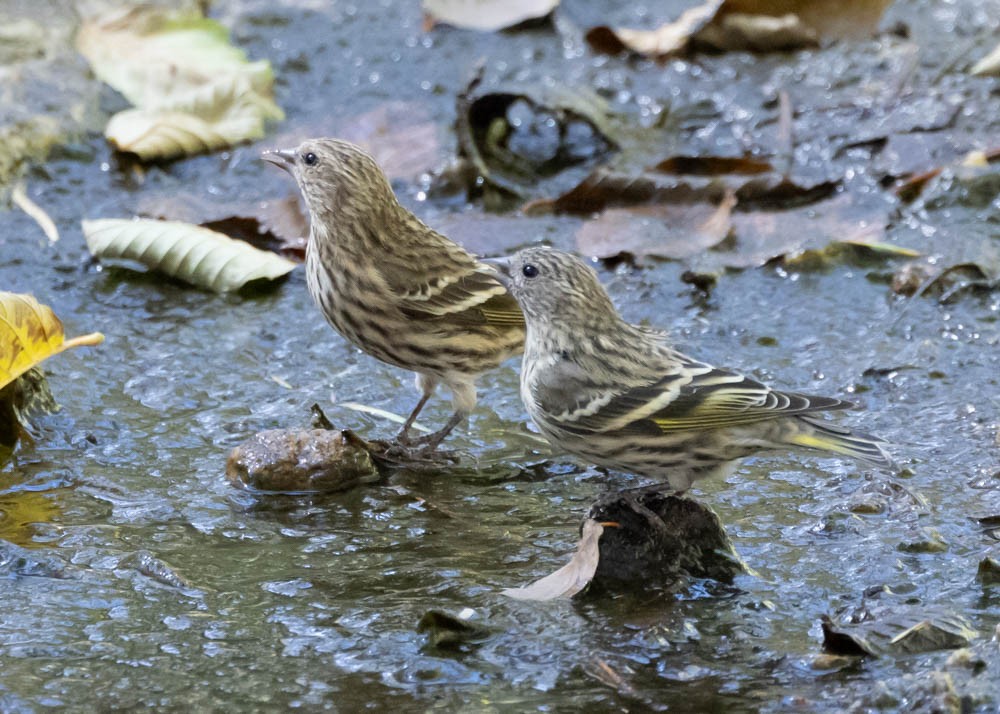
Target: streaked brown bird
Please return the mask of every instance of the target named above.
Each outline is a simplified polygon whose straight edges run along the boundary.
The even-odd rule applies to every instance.
[[[521,375],[521,396],[532,419],[553,445],[595,464],[667,481],[671,488],[682,493],[697,480],[728,470],[737,460],[759,452],[805,448],[851,457],[886,467],[892,463],[881,438],[848,430],[821,417],[822,412],[851,408],[852,404],[841,399],[778,391],[733,371],[720,369],[680,353],[667,344],[666,338],[623,321],[592,269],[570,254],[542,247],[524,249],[506,261],[494,261],[505,284],[522,307],[528,326]]]
[[[388,180],[374,159],[357,145],[341,140],[327,138],[307,140],[294,149],[265,152],[262,158],[288,171],[296,180],[310,212],[311,230],[305,258],[308,290],[329,323],[350,342],[384,362],[415,372],[421,396],[397,437],[399,444],[430,452],[473,410],[477,400],[475,381],[478,375],[523,351],[524,318],[516,302],[497,279],[496,273],[454,242],[427,226],[398,202]],[[415,440],[409,437],[409,429],[439,384],[451,389],[455,413],[440,430]]]

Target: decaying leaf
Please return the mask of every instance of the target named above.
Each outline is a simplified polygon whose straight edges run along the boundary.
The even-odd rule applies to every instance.
[[[598,167],[570,190],[555,198],[533,200],[523,206],[522,211],[530,216],[551,213],[595,214],[610,207],[628,207],[643,204],[710,202],[716,204],[723,201],[727,193],[733,193],[741,207],[801,205],[828,198],[838,187],[837,181],[795,179],[779,174],[769,163],[754,159],[711,157],[672,157],[641,173],[629,174]]]
[[[569,563],[553,573],[540,579],[529,585],[521,588],[511,588],[503,590],[502,594],[515,599],[524,600],[538,600],[542,601],[560,598],[570,598],[588,586],[597,570],[600,552],[599,547],[600,537],[604,530],[604,525],[589,518],[583,525],[582,534],[576,550]]]
[[[444,159],[438,127],[426,105],[415,102],[391,101],[373,110],[341,122],[335,135],[365,148],[376,160],[388,178],[413,181],[423,173],[432,170]]]
[[[831,259],[845,255],[847,250],[863,251],[871,258],[912,257],[916,252],[908,248],[893,246],[884,240],[888,217],[887,209],[880,204],[858,205],[857,197],[851,194],[842,194],[832,199],[788,210],[764,210],[733,213],[733,237],[724,248],[703,254],[691,261],[696,269],[715,271],[725,268],[742,268],[759,267],[779,258],[799,268],[820,267]]]
[[[273,75],[267,61],[248,62],[243,52],[229,44],[227,29],[214,20],[206,19],[192,9],[173,10],[151,5],[139,5],[85,20],[77,36],[77,48],[90,62],[96,75],[124,95],[137,108],[114,115],[106,128],[106,135],[117,149],[138,154],[142,159],[167,158],[212,150],[263,136],[265,120],[283,119],[283,113],[271,98]]]
[[[147,267],[196,286],[220,292],[237,290],[254,280],[274,280],[287,274],[295,267],[294,263],[270,252],[264,251],[216,232],[190,224],[171,221],[100,219],[81,222],[89,250],[96,257],[104,259],[125,259],[139,262]]]
[[[0,291],[0,387],[4,387],[18,377],[48,358],[69,348],[79,346],[92,346],[102,343],[105,337],[100,333],[93,333],[69,339],[65,338],[62,324],[50,307],[41,304],[33,296]]]
[[[835,618],[824,615],[821,619],[824,638],[822,647],[826,653],[859,656],[896,655],[935,651],[943,649],[954,649],[968,645],[979,634],[963,616],[944,610],[917,606],[892,597],[888,593],[878,592],[872,601],[867,600],[855,608],[847,608]],[[887,599],[881,602],[883,594]]]
[[[781,51],[816,45],[821,38],[837,39],[862,37],[874,29],[891,0],[847,0],[837,3],[806,0],[709,0],[701,5],[687,10],[675,21],[652,30],[600,27],[594,28],[587,33],[587,41],[598,51],[616,53],[626,49],[646,56],[662,58],[700,48],[718,50]]]
[[[302,208],[298,192],[277,200],[249,202],[240,200],[226,201],[205,194],[172,189],[162,193],[143,193],[135,210],[140,217],[158,220],[178,221],[197,225],[247,243],[258,248],[276,253],[297,262],[303,262],[309,233],[309,216]]]
[[[618,126],[606,101],[591,89],[556,84],[501,81],[493,83],[485,81],[481,67],[467,87],[458,97],[456,129],[460,153],[474,168],[485,184],[511,196],[523,196],[527,191],[554,177],[586,172],[586,167],[618,146]],[[578,175],[559,183],[570,186],[580,179]]]
[[[437,610],[430,610],[422,616],[417,626],[417,633],[426,634],[429,646],[439,648],[454,648],[467,644],[480,642],[490,635],[488,628],[469,621],[474,612],[468,609],[456,616]]]
[[[550,14],[559,3],[559,0],[423,0],[423,8],[425,15],[425,27],[429,29],[439,22],[462,28],[483,31],[495,31],[514,26],[523,22],[544,17]]]
[[[731,229],[731,212],[736,203],[735,195],[729,193],[716,205],[709,203],[679,203],[650,205],[606,210],[595,219],[584,223],[576,235],[577,251],[583,255],[605,258],[626,254],[639,258],[650,256],[680,260],[699,254],[717,245],[727,237]]]

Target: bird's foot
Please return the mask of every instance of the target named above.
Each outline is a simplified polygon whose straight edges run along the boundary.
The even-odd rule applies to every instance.
[[[667,481],[644,486],[625,489],[613,494],[619,501],[644,519],[653,531],[663,534],[667,532],[667,527],[660,515],[645,505],[645,500],[647,496],[673,491],[672,495],[680,497],[684,492],[673,489]]]
[[[454,463],[460,460],[457,451],[437,449],[437,444],[430,445],[413,442],[403,444],[397,441],[386,445],[385,449],[378,455],[381,460],[398,468],[412,468],[416,469],[434,467],[438,467],[445,463]]]

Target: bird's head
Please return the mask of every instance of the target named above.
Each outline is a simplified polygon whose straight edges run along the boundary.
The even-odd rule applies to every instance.
[[[569,326],[591,326],[617,322],[619,317],[595,271],[573,255],[547,247],[532,247],[519,251],[508,259],[488,261],[497,270],[500,280],[520,305],[530,325],[552,322]]]
[[[313,223],[349,219],[352,211],[361,219],[387,205],[394,205],[396,201],[389,182],[375,160],[363,149],[347,141],[329,138],[309,139],[293,149],[263,151],[262,158],[289,172],[297,181],[310,212]]]

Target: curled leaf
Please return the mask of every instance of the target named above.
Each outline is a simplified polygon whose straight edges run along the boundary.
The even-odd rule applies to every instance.
[[[483,31],[495,31],[511,27],[526,21],[544,17],[551,13],[558,4],[560,0],[423,0],[423,8],[426,20],[425,26],[430,27],[439,22],[462,28]]]
[[[126,110],[113,115],[105,130],[105,135],[117,150],[137,154],[141,160],[166,159],[206,152],[227,147],[245,141],[261,138],[265,135],[264,123],[266,119],[279,119],[284,116],[274,103],[257,95],[244,77],[235,77],[218,80],[195,91],[176,97],[173,104]]]
[[[569,563],[553,573],[540,579],[525,587],[505,589],[502,594],[515,599],[540,601],[571,597],[587,587],[597,570],[600,552],[599,541],[604,529],[602,524],[589,518],[583,525],[583,532],[576,550]]]
[[[272,253],[260,250],[216,232],[190,224],[170,221],[103,219],[82,221],[82,225],[88,248],[95,257],[134,260],[152,269],[196,286],[220,292],[237,290],[253,280],[274,280],[287,274],[295,267],[294,263]]]
[[[191,10],[173,10],[142,4],[85,20],[77,36],[77,48],[90,62],[95,74],[122,94],[137,108],[114,115],[104,134],[118,150],[136,153],[141,159],[168,158],[213,150],[263,136],[265,120],[283,118],[283,113],[271,98],[273,75],[267,61],[249,62],[243,52],[229,44],[228,32],[222,25]]]
[[[677,20],[651,30],[597,27],[587,33],[586,40],[598,51],[616,53],[626,49],[647,56],[662,58],[702,47],[718,50],[780,51],[815,45],[822,38],[840,39],[864,36],[873,30],[891,0],[846,0],[842,2],[811,2],[807,0],[708,0],[701,5],[687,10]]]
[[[1000,75],[1000,44],[994,50],[977,62],[970,71],[974,75]]]
[[[41,304],[33,296],[0,291],[0,387],[5,386],[44,360],[69,348],[84,345],[92,346],[102,343],[105,337],[100,333],[93,333],[66,340],[61,322],[50,307]]]

